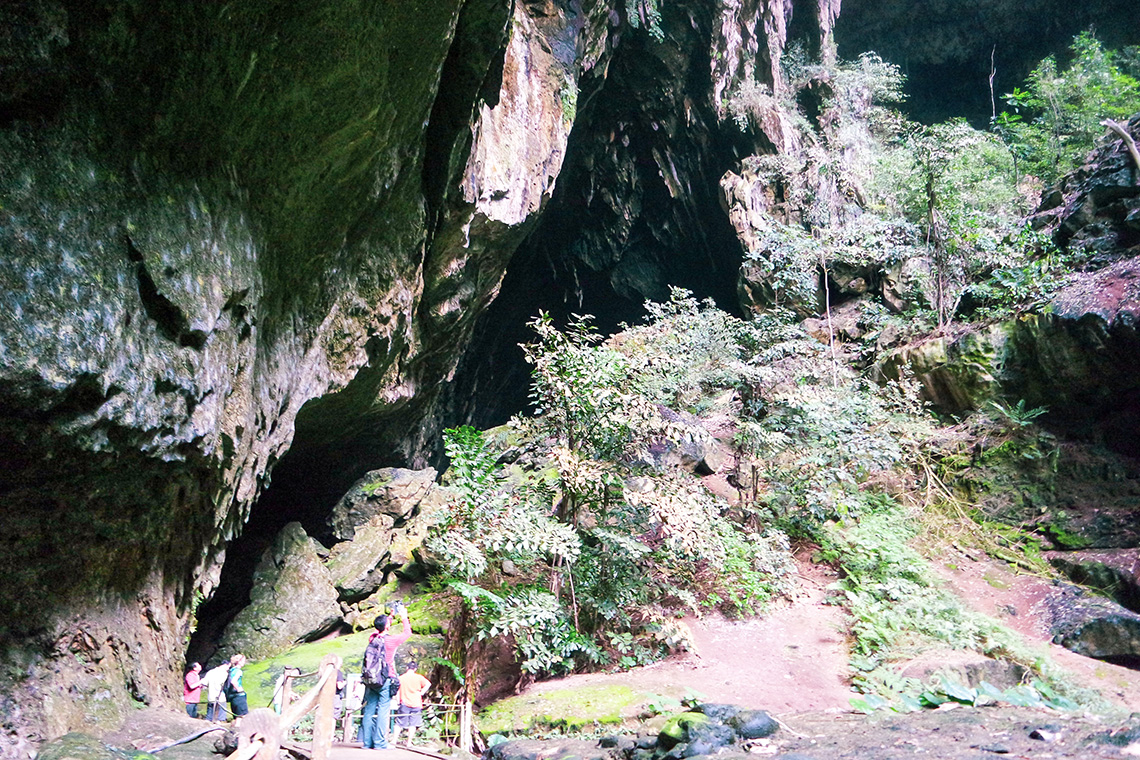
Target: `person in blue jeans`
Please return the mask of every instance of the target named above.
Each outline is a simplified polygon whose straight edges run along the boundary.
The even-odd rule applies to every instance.
[[[391,700],[395,690],[390,687],[393,682],[398,685],[397,673],[394,661],[398,647],[409,639],[412,632],[406,608],[397,601],[392,607],[402,616],[402,632],[398,634],[391,634],[391,618],[386,615],[379,615],[375,621],[375,631],[369,639],[369,646],[383,637],[383,656],[388,664],[388,671],[391,675],[388,681],[376,687],[366,686],[363,701],[362,722],[359,737],[363,747],[367,749],[388,749],[387,738]]]

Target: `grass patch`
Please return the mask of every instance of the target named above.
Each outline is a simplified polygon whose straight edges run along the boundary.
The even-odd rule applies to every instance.
[[[359,673],[364,650],[371,632],[363,631],[349,635],[300,645],[288,652],[269,659],[250,663],[244,669],[244,683],[248,696],[249,709],[271,706],[274,686],[286,666],[294,666],[300,668],[303,674],[315,672],[325,655],[334,654],[342,657],[344,673]],[[439,654],[441,639],[436,636],[413,635],[411,639],[400,647],[398,656],[414,654],[422,661]],[[301,679],[295,689],[302,694],[316,682],[315,677]]]
[[[478,728],[484,735],[522,733],[554,729],[569,732],[583,731],[601,725],[620,725],[624,720],[636,717],[652,696],[621,685],[612,685],[559,690],[533,695],[525,695],[509,698],[496,703],[483,710],[476,719]]]

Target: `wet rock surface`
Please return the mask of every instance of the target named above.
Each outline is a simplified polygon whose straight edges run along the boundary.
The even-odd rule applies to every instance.
[[[1081,655],[1123,663],[1140,663],[1140,615],[1111,600],[1074,586],[1065,588],[1060,593],[1049,598],[1048,605],[1052,618],[1052,631],[1056,642]]]
[[[396,468],[386,468],[370,472],[355,483],[333,508],[329,518],[329,525],[333,538],[341,541],[354,539],[358,529],[380,517],[390,527],[397,522],[406,520],[435,488],[436,473],[435,469],[411,470]]]
[[[290,523],[279,535],[272,546],[262,557],[255,572],[250,604],[242,610],[228,626],[223,634],[219,647],[223,653],[241,653],[251,660],[268,658],[286,651],[297,643],[330,631],[341,623],[341,610],[337,602],[338,594],[322,561],[319,544],[307,535],[299,523]]]
[[[1136,210],[1140,201],[1140,169],[1131,158],[1122,139],[1110,133],[1079,170],[1063,179],[1056,187],[1049,189],[1043,197],[1041,207],[1033,218],[1035,225],[1049,231],[1060,246],[1086,255],[1092,268],[1099,269],[1118,260],[1133,258],[1140,253],[1140,228],[1136,223]],[[1140,134],[1140,115],[1132,117],[1123,127],[1135,138]]]
[[[329,519],[332,536],[339,541],[331,549],[326,566],[343,601],[354,602],[374,593],[383,584],[391,580],[391,574],[413,562],[413,552],[420,547],[429,529],[452,496],[449,490],[435,484],[436,470],[429,468],[418,471],[387,468],[368,473],[337,503]]]
[[[675,752],[676,744],[663,755],[658,743],[646,741],[641,737],[615,737],[597,742],[566,740],[544,742],[532,740],[508,741],[484,752],[484,760],[541,760],[572,757],[640,760],[658,756],[713,758],[773,757],[788,760],[827,760],[854,759],[899,760],[918,756],[976,760],[1001,756],[1043,758],[1119,758],[1140,750],[1140,731],[1130,723],[1118,723],[1048,710],[1024,708],[952,708],[900,715],[857,715],[849,713],[801,713],[781,716],[779,730],[732,748],[723,747],[707,754]]]
[[[1044,552],[1044,556],[1059,570],[1076,583],[1101,591],[1132,612],[1140,612],[1140,548],[1124,549],[1111,549]]]

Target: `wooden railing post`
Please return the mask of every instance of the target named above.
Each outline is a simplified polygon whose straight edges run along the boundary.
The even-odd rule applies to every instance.
[[[285,714],[285,708],[293,702],[293,681],[294,677],[291,672],[283,675],[282,691],[280,698],[281,714]],[[287,672],[290,669],[286,668]]]
[[[269,709],[259,707],[242,718],[236,730],[238,737],[238,749],[229,756],[229,760],[276,760],[283,736],[283,730],[276,713]]]
[[[320,692],[317,698],[313,735],[312,760],[328,760],[331,749],[335,727],[334,708],[334,701],[336,690],[336,672],[339,658],[332,654],[326,656],[322,659],[320,670],[322,675]]]
[[[353,740],[351,734],[353,723],[353,712],[348,709],[348,697],[346,696],[343,708],[343,712],[341,722],[341,734],[343,743],[349,743]]]

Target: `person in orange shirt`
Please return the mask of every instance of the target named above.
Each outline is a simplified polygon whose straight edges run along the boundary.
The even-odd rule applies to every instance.
[[[415,660],[408,660],[405,671],[399,678],[400,684],[398,694],[399,706],[396,713],[392,743],[393,747],[397,743],[401,729],[408,729],[406,746],[411,746],[416,728],[422,725],[423,696],[432,685],[428,679],[416,672],[417,664]]]

